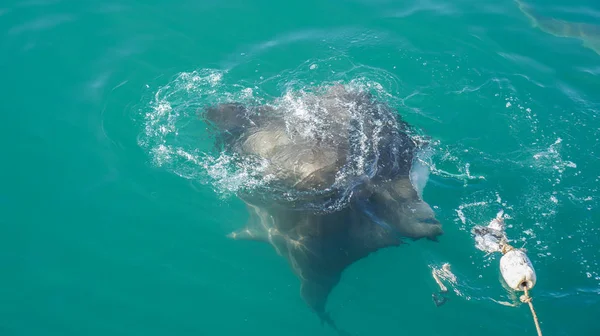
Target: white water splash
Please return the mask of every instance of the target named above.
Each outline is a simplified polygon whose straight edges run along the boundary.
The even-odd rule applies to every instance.
[[[222,196],[230,196],[242,190],[252,190],[268,186],[275,179],[267,161],[256,160],[215,151],[205,125],[197,113],[207,106],[235,101],[250,104],[269,105],[280,113],[284,113],[284,119],[289,133],[305,139],[320,137],[326,140],[332,124],[341,121],[332,119],[320,111],[326,108],[311,98],[314,91],[324,90],[333,85],[344,83],[348,90],[370,91],[380,100],[385,99],[393,103],[393,95],[384,90],[384,85],[376,80],[395,81],[393,77],[367,67],[351,76],[343,74],[351,80],[333,80],[316,86],[310,81],[302,80],[303,76],[309,78],[326,66],[313,61],[281,76],[268,78],[248,83],[229,83],[228,72],[208,69],[179,74],[174,80],[157,90],[144,114],[144,131],[139,140],[139,145],[146,149],[155,165],[172,172],[184,178],[210,184]],[[336,183],[343,184],[346,178],[368,174],[370,169],[367,159],[380,139],[379,133],[387,120],[371,120],[373,130],[369,135],[365,131],[366,124],[354,106],[343,106],[356,116],[358,131],[351,142],[357,146],[360,154],[353,157],[353,166],[340,172],[336,178]],[[272,86],[274,80],[278,80],[277,86],[283,90],[276,99],[267,94],[263,87]],[[361,69],[352,63],[352,71],[356,72]]]

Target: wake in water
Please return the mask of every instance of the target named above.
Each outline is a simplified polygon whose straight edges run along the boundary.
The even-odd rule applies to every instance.
[[[384,97],[390,99],[391,95],[383,90],[383,85],[359,75],[342,86],[343,80],[330,81],[316,87],[293,79],[282,85],[286,89],[280,97],[271,97],[257,85],[228,84],[227,72],[207,69],[190,73],[182,73],[173,81],[157,91],[145,116],[145,128],[139,142],[151,155],[155,165],[165,168],[184,178],[210,184],[223,197],[243,193],[270,194],[278,198],[271,201],[295,202],[313,210],[333,211],[347,205],[353,186],[377,173],[376,165],[387,153],[378,153],[378,146],[382,131],[389,131],[389,125],[396,122],[397,114],[386,111],[388,105],[380,104],[370,113],[364,113],[359,101],[346,101],[334,94],[328,99],[316,99],[317,95],[321,95],[335,86],[343,87],[351,93],[367,92],[377,98]],[[264,155],[240,155],[223,147],[214,147],[212,142],[223,143],[222,136],[207,127],[205,109],[210,106],[214,106],[235,101],[248,107],[244,112],[247,119],[261,118],[266,115],[277,114],[283,124],[290,139],[280,136],[277,141],[289,141],[297,147],[297,157],[275,158],[265,159]],[[307,165],[300,170],[291,171],[285,164],[306,158],[306,155],[314,155],[314,149],[306,144],[324,143],[328,149],[319,151],[319,155],[329,155],[323,164],[337,164],[338,157],[331,154],[342,149],[348,153],[347,160],[341,164],[335,175],[317,187],[303,189],[301,179],[308,179],[311,172],[319,167]],[[425,185],[430,168],[428,161],[431,151],[420,151],[411,178],[421,192]],[[425,149],[428,141],[411,128],[402,129],[419,148]],[[329,205],[314,201],[316,193],[330,200]],[[333,116],[329,113],[331,109],[346,110],[351,113]],[[351,139],[346,143],[336,143],[342,136]],[[253,135],[259,137],[269,135],[264,131]],[[316,64],[310,64],[309,71],[316,71]],[[335,129],[346,134],[332,134]],[[230,130],[232,137],[236,130]]]

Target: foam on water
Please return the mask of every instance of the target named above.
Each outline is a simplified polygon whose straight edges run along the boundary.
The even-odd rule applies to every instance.
[[[158,89],[144,114],[145,128],[139,139],[139,144],[148,151],[155,165],[166,169],[184,178],[200,181],[211,179],[219,182],[214,184],[221,193],[228,191],[234,192],[241,188],[257,186],[268,181],[270,177],[264,174],[264,162],[217,153],[212,153],[209,147],[203,144],[203,140],[210,137],[198,115],[199,110],[210,104],[215,104],[233,99],[246,100],[253,97],[253,89],[235,84],[230,85],[222,82],[225,71],[208,69],[186,73],[181,73],[170,83]]]
[[[229,83],[228,71],[206,69],[180,74],[171,82],[157,90],[144,113],[145,127],[138,143],[148,151],[155,165],[185,178],[212,185],[215,191],[223,198],[240,192],[265,191],[289,201],[307,199],[307,193],[281,187],[271,170],[268,161],[219,151],[212,147],[212,134],[198,114],[207,106],[234,101],[254,105],[269,105],[282,114],[288,132],[292,139],[306,140],[319,137],[324,141],[332,141],[336,135],[329,134],[333,124],[344,121],[331,119],[319,100],[314,100],[314,94],[324,93],[332,86],[342,84],[350,91],[369,91],[378,99],[394,105],[393,95],[384,90],[396,78],[379,70],[354,64],[340,76],[333,74],[331,80],[317,85],[309,79],[314,75],[309,73],[328,67],[327,60],[319,62],[313,60],[285,74],[265,79],[261,76],[257,81],[250,83]],[[353,127],[349,134],[352,152],[349,162],[340,169],[335,179],[335,183],[324,190],[312,191],[326,195],[335,190],[343,189],[340,196],[324,207],[327,212],[345,205],[352,194],[353,185],[360,182],[363,176],[372,176],[375,172],[374,163],[378,155],[377,146],[383,126],[393,121],[382,111],[364,114],[356,104],[340,101],[341,107],[349,112]],[[427,181],[429,171],[427,166],[420,165],[410,176],[420,193]],[[274,80],[280,94],[267,94]],[[416,142],[422,142],[423,138],[415,134]],[[422,155],[421,161],[426,160],[428,155]],[[323,207],[323,203],[309,206]]]

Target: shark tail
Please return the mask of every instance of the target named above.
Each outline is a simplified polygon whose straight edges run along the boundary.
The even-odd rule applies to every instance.
[[[351,336],[352,334],[339,328],[326,310],[326,301],[329,294],[334,285],[338,282],[339,278],[329,278],[327,279],[321,278],[320,281],[312,280],[303,280],[301,287],[301,295],[310,308],[318,317],[322,325],[326,324],[337,332],[338,336]]]
[[[321,321],[322,325],[326,324],[328,325],[338,333],[338,335],[343,336],[351,336],[352,334],[344,330],[337,327],[337,326],[331,317],[329,313],[325,312],[319,312],[318,315]]]

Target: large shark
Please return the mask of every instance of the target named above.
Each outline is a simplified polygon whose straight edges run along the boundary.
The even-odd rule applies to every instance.
[[[246,203],[251,218],[245,227],[228,235],[233,239],[268,242],[277,253],[287,259],[293,271],[301,282],[301,296],[310,308],[326,323],[339,331],[326,310],[327,297],[340,280],[343,271],[355,262],[380,249],[401,245],[405,238],[413,240],[424,238],[436,241],[442,229],[431,207],[421,199],[419,188],[411,179],[418,144],[407,134],[409,126],[387,105],[376,102],[370,93],[337,85],[317,94],[306,94],[302,99],[302,106],[296,106],[284,100],[273,106],[268,105],[248,106],[235,102],[211,106],[204,110],[203,117],[217,129],[217,142],[221,150],[240,156],[252,157],[267,163],[263,173],[272,177],[272,191],[239,192],[238,196]]]
[[[600,25],[591,24],[587,23],[573,22],[566,21],[544,16],[538,13],[529,5],[519,0],[515,0],[515,1],[519,8],[529,19],[533,27],[537,27],[541,30],[549,34],[560,37],[580,39],[582,42],[584,47],[588,48],[600,55]]]

